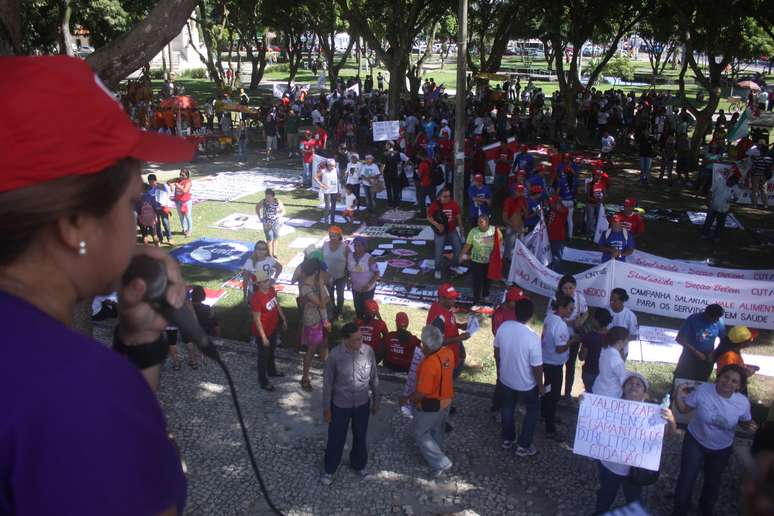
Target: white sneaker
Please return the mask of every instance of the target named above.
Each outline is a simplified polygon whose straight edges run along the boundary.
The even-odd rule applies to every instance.
[[[333,479],[333,475],[325,473],[323,473],[320,479],[320,483],[325,486],[330,486],[332,483]]]
[[[511,449],[513,445],[513,441],[507,440],[503,440],[501,444],[501,448],[505,450]]]
[[[536,449],[534,445],[531,445],[528,449],[520,446],[517,447],[515,454],[520,457],[526,457],[533,456],[538,453],[537,447]]]
[[[434,478],[438,478],[442,477],[445,473],[453,467],[453,465],[450,461],[449,465],[443,468],[437,470],[433,470],[432,475]]]

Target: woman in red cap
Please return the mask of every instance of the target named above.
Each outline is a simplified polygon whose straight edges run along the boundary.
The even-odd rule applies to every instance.
[[[637,205],[637,200],[632,197],[624,199],[624,210],[618,214],[621,218],[621,224],[631,235],[635,237],[643,234],[645,230],[645,224],[641,215],[634,210]]]
[[[364,313],[361,319],[357,321],[363,344],[370,346],[375,352],[377,364],[381,361],[385,353],[384,346],[386,338],[389,332],[386,324],[381,318],[378,304],[374,299],[369,299],[364,302]]]
[[[0,511],[4,514],[75,514],[84,515],[133,514],[174,515],[183,513],[186,487],[180,460],[167,436],[165,418],[149,383],[157,384],[159,367],[168,352],[164,330],[168,322],[143,300],[147,286],[139,277],[122,286],[120,279],[134,254],[144,254],[165,263],[169,285],[164,297],[172,306],[180,308],[186,300],[185,283],[175,260],[156,248],[137,247],[133,206],[141,191],[141,159],[162,162],[189,161],[195,148],[184,140],[138,130],[83,60],[59,56],[2,58],[4,71],[0,86],[0,110],[5,114],[0,129],[0,226],[5,243],[0,249],[0,312],[4,329],[0,351],[0,406]],[[76,304],[117,288],[119,307],[113,348],[122,351],[126,358],[71,328]],[[77,119],[78,131],[63,130]]]

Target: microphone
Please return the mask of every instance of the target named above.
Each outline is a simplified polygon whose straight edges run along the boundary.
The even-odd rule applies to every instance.
[[[143,299],[148,303],[171,324],[177,326],[185,342],[193,342],[205,356],[220,361],[218,352],[209,337],[199,324],[194,312],[185,304],[179,308],[172,307],[166,300],[165,295],[168,285],[168,280],[166,268],[163,262],[154,259],[146,255],[136,255],[131,261],[129,266],[122,276],[122,282],[124,286],[136,278],[142,279],[146,284],[146,291]]]

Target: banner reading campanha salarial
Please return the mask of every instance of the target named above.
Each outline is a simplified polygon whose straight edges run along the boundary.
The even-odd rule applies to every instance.
[[[608,306],[610,291],[614,288],[624,288],[630,296],[627,306],[635,311],[683,319],[694,313],[702,312],[707,305],[717,303],[725,308],[724,320],[730,325],[743,324],[752,328],[774,329],[774,282],[729,278],[707,277],[665,271],[617,261],[608,261],[575,276],[579,288],[591,306]],[[560,275],[544,267],[521,242],[516,243],[508,279],[523,288],[549,297],[554,294]]]

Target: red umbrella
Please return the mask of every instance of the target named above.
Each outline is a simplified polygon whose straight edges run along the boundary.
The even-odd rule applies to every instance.
[[[743,88],[747,88],[754,91],[758,91],[762,88],[756,83],[750,80],[744,80],[736,84],[737,87]]]
[[[188,109],[199,106],[196,100],[189,96],[174,96],[165,99],[161,101],[160,106],[163,108],[171,107],[175,109]]]

